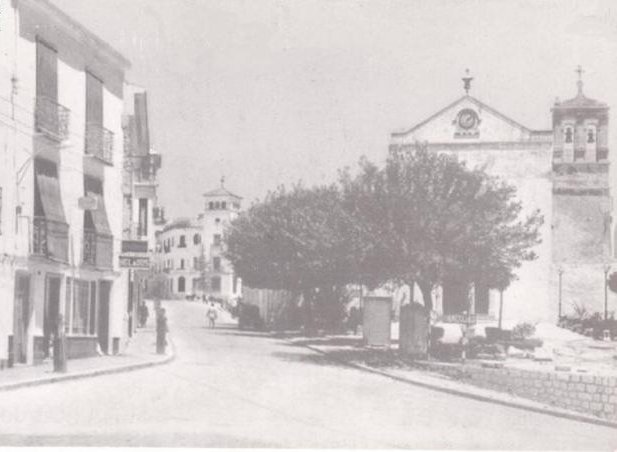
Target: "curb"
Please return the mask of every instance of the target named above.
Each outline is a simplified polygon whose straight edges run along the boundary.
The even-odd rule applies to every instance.
[[[60,374],[40,379],[28,380],[0,385],[0,392],[9,391],[24,388],[67,381],[78,380],[105,375],[129,372],[167,364],[173,361],[176,356],[174,343],[169,336],[168,338],[170,345],[170,354],[163,359],[159,360],[154,360],[138,363],[98,369],[70,374]]]
[[[426,382],[417,380],[411,378],[394,375],[388,372],[335,357],[329,353],[311,345],[301,345],[307,348],[328,357],[330,359],[356,369],[386,377],[393,380],[420,387],[479,401],[491,403],[557,417],[612,428],[617,429],[617,422],[591,416],[580,413],[552,408],[548,406],[542,407],[535,405],[537,402],[516,397],[519,400],[505,400],[498,391],[492,396],[471,393]],[[298,346],[288,339],[288,343]],[[475,389],[477,387],[470,386]]]

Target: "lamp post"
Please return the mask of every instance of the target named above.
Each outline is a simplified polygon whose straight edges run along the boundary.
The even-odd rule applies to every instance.
[[[604,272],[604,320],[608,320],[608,274],[610,270],[610,264],[605,264],[603,268]]]
[[[558,322],[560,322],[562,317],[562,278],[564,271],[563,267],[559,267],[558,270],[559,283],[558,304]]]

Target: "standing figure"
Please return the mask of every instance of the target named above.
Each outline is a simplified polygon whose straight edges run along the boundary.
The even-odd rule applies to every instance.
[[[165,348],[167,344],[166,337],[168,330],[167,323],[166,312],[164,308],[160,308],[157,312],[156,331],[156,346],[157,354],[165,354]]]
[[[214,329],[215,325],[215,324],[218,314],[214,305],[215,304],[211,302],[209,308],[207,312],[208,322],[209,320],[209,327]]]

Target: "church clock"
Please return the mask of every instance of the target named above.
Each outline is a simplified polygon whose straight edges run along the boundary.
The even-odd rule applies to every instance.
[[[458,118],[458,126],[462,129],[466,130],[470,130],[476,128],[479,122],[478,114],[474,110],[468,109],[464,109],[459,113]]]

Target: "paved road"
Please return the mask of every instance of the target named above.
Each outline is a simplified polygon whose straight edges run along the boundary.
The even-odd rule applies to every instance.
[[[309,350],[258,334],[239,332],[228,325],[212,330],[205,327],[205,307],[197,302],[167,303],[170,324],[177,350],[177,359],[169,365],[135,372],[24,389],[0,394],[0,446],[23,445],[46,445],[244,447],[444,448],[539,449],[616,449],[617,430],[552,417],[449,395],[392,381],[379,376],[333,364]]]

